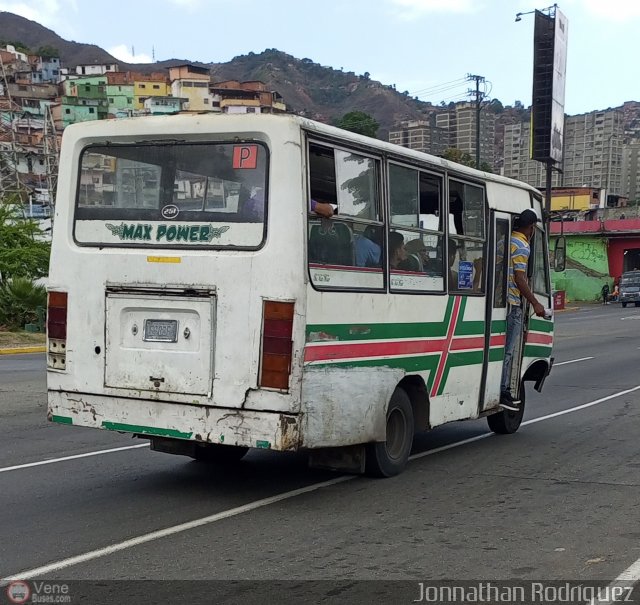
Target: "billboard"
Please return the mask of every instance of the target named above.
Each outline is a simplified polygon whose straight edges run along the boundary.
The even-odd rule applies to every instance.
[[[554,17],[535,10],[533,94],[531,117],[531,159],[546,162],[550,161],[558,163],[562,161],[563,151],[564,108],[567,46],[568,22],[564,14],[556,8]]]

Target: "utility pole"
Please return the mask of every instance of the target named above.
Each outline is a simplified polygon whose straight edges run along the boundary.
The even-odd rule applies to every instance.
[[[485,78],[479,75],[467,74],[467,81],[475,81],[475,90],[469,89],[468,92],[469,95],[475,95],[476,123],[476,152],[475,157],[476,169],[480,169],[480,122],[481,104],[485,93],[480,91],[480,84],[485,82]]]

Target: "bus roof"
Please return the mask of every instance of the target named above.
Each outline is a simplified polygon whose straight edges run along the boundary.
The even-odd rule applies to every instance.
[[[185,132],[206,135],[208,122],[218,130],[221,119],[228,123],[230,131],[241,131],[254,132],[272,128],[279,122],[286,121],[314,134],[334,139],[340,139],[357,145],[419,162],[428,162],[445,170],[476,179],[498,183],[527,190],[540,199],[541,195],[539,190],[524,182],[475,169],[446,159],[352,132],[302,117],[289,114],[229,114],[206,112],[186,112],[180,114],[157,116],[144,116],[122,119],[113,119],[83,122],[68,126],[65,132],[73,133],[78,139],[84,136],[94,137],[119,136],[149,136],[162,134],[168,138]]]

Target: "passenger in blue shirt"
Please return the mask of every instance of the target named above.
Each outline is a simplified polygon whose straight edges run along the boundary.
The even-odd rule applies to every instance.
[[[381,267],[381,246],[382,232],[380,227],[370,225],[365,230],[363,234],[355,236],[355,258],[356,266],[363,267]]]

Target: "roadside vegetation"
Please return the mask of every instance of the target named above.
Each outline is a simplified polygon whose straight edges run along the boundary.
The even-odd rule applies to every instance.
[[[20,331],[29,324],[36,329],[43,329],[46,306],[46,289],[36,281],[48,274],[50,250],[50,244],[44,239],[42,230],[36,221],[25,218],[22,205],[18,199],[8,198],[0,201],[0,333]],[[0,345],[5,344],[0,339]]]

